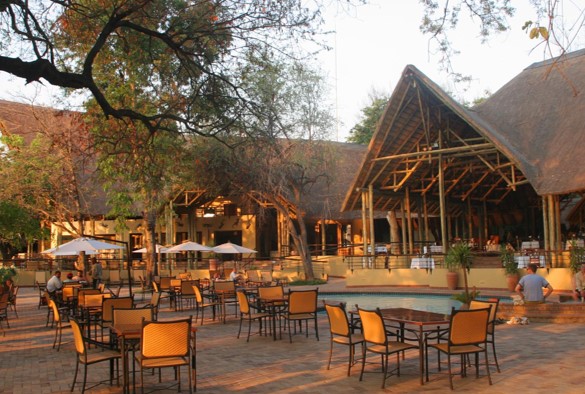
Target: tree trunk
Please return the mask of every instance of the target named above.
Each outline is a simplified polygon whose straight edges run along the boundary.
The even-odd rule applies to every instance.
[[[156,222],[156,211],[152,210],[145,210],[144,213],[145,241],[147,252],[145,255],[146,263],[146,275],[149,284],[156,272],[156,257],[157,259],[156,252],[155,232]]]
[[[400,254],[400,231],[398,223],[396,217],[395,211],[388,211],[386,217],[388,222],[390,226],[390,231],[391,253],[395,255]]]
[[[297,217],[298,231],[289,215],[287,219],[289,231],[292,237],[302,262],[306,280],[315,280],[311,255],[308,245],[306,226],[302,217],[299,214]]]

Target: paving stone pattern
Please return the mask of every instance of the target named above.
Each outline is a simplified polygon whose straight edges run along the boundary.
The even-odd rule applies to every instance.
[[[311,329],[309,338],[297,334],[290,345],[285,332],[282,340],[273,341],[271,337],[252,336],[248,344],[244,338],[236,339],[238,321],[233,316],[224,324],[208,321],[198,329],[197,338],[198,393],[331,393],[394,392],[398,393],[449,392],[448,376],[436,373],[436,358],[431,357],[432,374],[429,383],[419,386],[417,353],[411,351],[402,362],[402,376],[389,378],[386,389],[381,391],[381,376],[378,372],[365,374],[363,382],[359,382],[359,367],[354,367],[351,377],[346,376],[346,348],[336,346],[332,370],[327,370],[326,365],[329,348],[329,335],[326,314],[319,316],[319,329],[321,340],[317,341]],[[585,354],[585,324],[532,323],[526,326],[504,324],[497,326],[498,353],[502,372],[498,373],[492,368],[493,386],[489,386],[484,369],[480,369],[480,378],[476,379],[473,369],[466,378],[454,377],[455,392],[464,393],[580,393],[584,393],[585,371],[581,363]],[[0,393],[69,393],[75,365],[75,355],[69,329],[64,332],[64,344],[59,352],[52,349],[54,330],[45,327],[46,308],[38,309],[38,292],[30,288],[20,290],[18,297],[18,320],[13,312],[9,312],[11,328],[7,329],[4,337],[0,336]],[[176,392],[176,387],[168,389],[158,384],[158,376],[146,373],[146,392]],[[106,362],[103,366],[92,366],[89,372],[89,385],[108,378],[108,367]],[[165,319],[188,315],[192,312],[173,312],[165,301],[158,318]],[[106,383],[87,391],[93,393],[120,393],[122,387],[110,386]],[[345,288],[342,280],[333,280],[331,285],[324,286],[322,290],[341,291]],[[172,379],[172,371],[163,371],[163,378]],[[366,366],[369,371],[379,371],[379,365]],[[187,384],[187,375],[182,373],[184,389]]]

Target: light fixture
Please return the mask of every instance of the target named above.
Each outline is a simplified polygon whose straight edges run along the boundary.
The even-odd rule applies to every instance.
[[[106,222],[102,222],[101,221],[100,226],[106,229],[108,228],[108,224]]]
[[[215,210],[213,208],[209,207],[204,209],[204,213],[203,217],[206,218],[210,218],[215,216]]]

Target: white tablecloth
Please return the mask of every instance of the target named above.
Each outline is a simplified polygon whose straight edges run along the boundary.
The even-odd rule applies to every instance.
[[[585,241],[582,239],[577,239],[573,240],[570,240],[566,242],[566,250],[570,250],[572,248],[573,244],[574,243],[576,247],[581,247],[581,248],[585,247]]]
[[[539,247],[539,241],[524,241],[526,242],[522,242],[521,247],[522,250],[527,249],[538,249]]]
[[[526,268],[527,266],[531,261],[531,259],[535,260],[534,262],[538,261],[541,268],[545,267],[545,257],[543,256],[534,257],[528,256],[515,256],[514,259],[518,264],[518,268]]]
[[[425,246],[423,247],[423,251],[425,254],[430,252],[432,254],[443,253],[443,247],[439,245],[430,245],[429,247]]]
[[[418,269],[422,268],[424,269],[428,268],[433,269],[435,268],[435,263],[433,258],[413,258],[411,261],[411,268],[414,269]]]

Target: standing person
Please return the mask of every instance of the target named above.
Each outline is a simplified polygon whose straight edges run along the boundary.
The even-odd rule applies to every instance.
[[[578,301],[580,297],[582,301],[585,301],[585,262],[582,262],[580,267],[581,267],[580,271],[575,274],[575,289],[573,294],[573,298],[577,301]]]
[[[553,288],[547,280],[536,274],[538,268],[537,264],[532,263],[527,266],[528,275],[523,276],[520,281],[515,290],[525,302],[532,303],[544,303],[548,297],[553,292]],[[547,289],[547,293],[543,295],[543,288]]]
[[[63,283],[60,278],[61,276],[61,271],[56,271],[52,277],[51,277],[47,283],[46,288],[47,291],[52,299],[56,299],[55,295],[56,295],[58,291],[62,289],[63,285]]]
[[[95,257],[92,257],[92,264],[91,275],[93,282],[93,289],[97,289],[99,284],[100,284],[102,276],[102,268],[101,263],[99,263]]]

